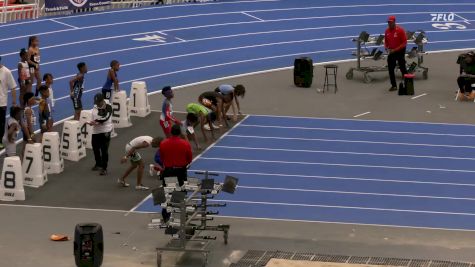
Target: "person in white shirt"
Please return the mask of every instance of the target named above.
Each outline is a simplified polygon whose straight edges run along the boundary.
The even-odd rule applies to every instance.
[[[109,158],[108,151],[111,137],[111,133],[113,128],[112,119],[112,109],[111,105],[106,102],[103,97],[102,93],[97,93],[94,98],[94,107],[92,111],[92,121],[87,123],[92,126],[92,140],[91,140],[95,158],[95,166],[91,169],[94,171],[100,170],[100,175],[107,175],[108,160]]]
[[[0,136],[4,136],[5,128],[6,112],[8,101],[8,90],[11,90],[12,98],[12,106],[16,106],[16,89],[17,85],[13,76],[10,70],[6,67],[1,64],[1,56],[0,58]],[[0,149],[4,149],[4,144],[0,143]]]
[[[6,154],[7,157],[14,156],[16,156],[16,141],[21,128],[20,122],[21,118],[21,108],[19,107],[11,107],[10,110],[10,116],[7,121],[7,123],[5,127],[5,132],[2,141],[5,146]]]
[[[125,149],[126,155],[121,158],[121,163],[125,163],[129,159],[131,164],[122,177],[117,180],[118,184],[124,187],[128,187],[130,185],[125,182],[125,180],[130,173],[137,168],[137,179],[136,190],[146,190],[150,189],[142,184],[142,179],[144,171],[144,162],[138,150],[144,148],[151,147],[158,148],[163,138],[159,137],[154,138],[150,136],[139,136],[132,140],[126,144]]]

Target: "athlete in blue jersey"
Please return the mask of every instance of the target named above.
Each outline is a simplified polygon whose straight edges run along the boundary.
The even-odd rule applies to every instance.
[[[84,88],[84,81],[85,75],[87,72],[87,67],[85,63],[81,62],[76,65],[79,71],[79,73],[72,79],[71,79],[69,84],[70,86],[70,96],[72,100],[74,111],[74,120],[79,120],[81,111],[82,111],[82,100],[81,102],[82,95]]]
[[[114,92],[118,92],[119,90],[119,82],[117,76],[117,72],[119,71],[120,67],[120,63],[116,60],[112,60],[110,64],[110,68],[111,67],[108,71],[108,72],[105,84],[103,85],[102,92],[104,99],[110,100],[112,97],[112,87],[114,88]]]

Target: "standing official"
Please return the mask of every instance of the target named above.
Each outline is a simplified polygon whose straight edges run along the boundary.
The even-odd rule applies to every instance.
[[[387,64],[388,62],[388,69],[391,83],[391,87],[389,91],[397,91],[397,85],[395,75],[395,68],[397,63],[402,74],[402,75],[407,74],[405,56],[407,41],[405,30],[401,27],[396,25],[396,16],[389,16],[388,21],[388,27],[385,32],[385,47],[388,53]]]
[[[102,93],[97,93],[94,98],[94,107],[92,113],[92,119],[89,123],[92,127],[92,139],[91,141],[94,153],[95,159],[95,165],[92,169],[93,171],[100,170],[100,175],[107,175],[108,159],[109,159],[108,150],[111,137],[111,133],[113,128],[111,116],[112,114],[112,109],[111,105],[106,102]]]
[[[6,113],[8,100],[8,90],[11,90],[12,98],[12,106],[16,106],[16,89],[17,85],[13,76],[10,70],[1,64],[1,56],[0,58],[0,136],[2,137],[4,136],[5,128]],[[4,149],[4,144],[0,143],[0,149]]]

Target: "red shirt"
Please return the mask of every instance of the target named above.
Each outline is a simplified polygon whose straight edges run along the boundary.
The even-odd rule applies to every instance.
[[[160,157],[165,168],[180,167],[185,167],[192,162],[192,151],[189,142],[179,137],[173,136],[169,138],[162,141],[160,145]]]
[[[405,31],[402,27],[397,26],[393,29],[387,28],[385,32],[385,47],[389,49],[397,49],[397,50],[401,49],[407,45],[407,39]]]

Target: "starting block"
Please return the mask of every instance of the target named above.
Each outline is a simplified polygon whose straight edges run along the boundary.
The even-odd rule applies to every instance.
[[[115,128],[124,128],[132,126],[132,124],[130,120],[130,115],[128,111],[127,104],[127,99],[126,92],[122,90],[123,91],[116,92],[113,94],[112,105],[113,112],[112,113],[112,121]]]
[[[82,135],[80,131],[81,129],[81,123],[78,121],[70,120],[70,121],[64,121],[61,142],[61,155],[64,159],[74,161],[78,161],[86,156],[86,151],[82,141]]]
[[[80,116],[81,130],[83,145],[88,149],[92,149],[92,126],[91,126],[86,123],[92,120],[92,111],[90,110],[82,110]]]
[[[146,117],[151,113],[150,105],[148,99],[146,83],[143,81],[136,81],[132,82],[130,94],[129,99],[129,111],[131,116]]]
[[[48,181],[46,172],[43,161],[42,154],[42,144],[38,143],[32,144],[26,144],[25,151],[23,158],[23,164],[24,184],[25,186],[38,187],[42,186]]]
[[[18,156],[14,156],[5,158],[1,175],[0,180],[0,200],[4,201],[8,201],[25,200],[25,193],[23,185],[23,174],[22,170],[21,161]]]
[[[43,151],[43,159],[45,168],[47,174],[54,174],[61,173],[64,169],[64,160],[61,156],[60,151],[59,132],[45,132],[42,137]]]

